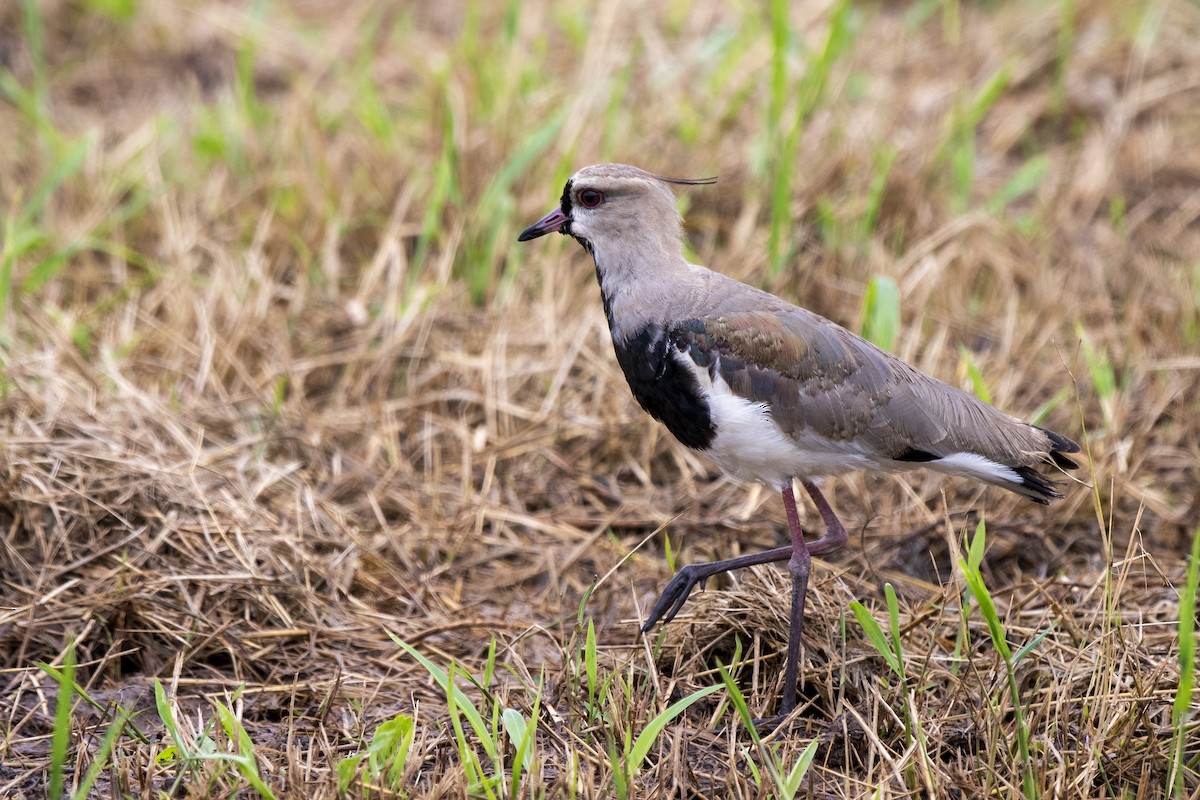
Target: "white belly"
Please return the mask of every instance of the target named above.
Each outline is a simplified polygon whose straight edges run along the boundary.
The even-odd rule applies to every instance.
[[[707,390],[710,410],[716,429],[716,436],[706,455],[724,472],[740,480],[755,481],[778,487],[794,478],[809,479],[841,474],[880,465],[853,442],[840,442],[809,434],[798,440],[789,437],[776,425],[766,404],[752,402],[733,394],[728,385],[719,375],[711,382],[706,371],[697,369],[702,384]]]

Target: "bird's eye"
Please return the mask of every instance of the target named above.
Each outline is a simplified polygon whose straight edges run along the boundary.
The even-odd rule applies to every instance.
[[[579,200],[582,205],[587,208],[595,208],[604,202],[604,197],[601,192],[593,189],[584,189],[579,194]]]

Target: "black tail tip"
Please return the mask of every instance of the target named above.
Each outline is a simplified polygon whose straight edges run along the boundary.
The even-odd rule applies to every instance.
[[[1055,432],[1039,426],[1033,426],[1046,435],[1050,441],[1050,446],[1047,460],[1063,470],[1072,470],[1078,468],[1078,464],[1063,454],[1068,453],[1076,453],[1081,451],[1080,445],[1070,439]]]
[[[1017,491],[1029,499],[1043,505],[1048,505],[1051,500],[1063,499],[1064,495],[1057,490],[1054,484],[1032,467],[1021,467],[1014,470],[1021,479],[1020,487]]]
[[[1047,435],[1051,442],[1053,452],[1060,453],[1076,453],[1081,451],[1080,445],[1068,438],[1051,430],[1035,425],[1034,427]]]

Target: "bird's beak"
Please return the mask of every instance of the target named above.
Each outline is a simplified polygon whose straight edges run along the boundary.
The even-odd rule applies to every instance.
[[[518,236],[518,242],[523,242],[531,240],[552,232],[564,232],[571,219],[565,215],[560,207],[555,209],[527,228]]]

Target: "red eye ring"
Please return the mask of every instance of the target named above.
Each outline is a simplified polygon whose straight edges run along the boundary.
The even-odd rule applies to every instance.
[[[587,208],[596,208],[604,202],[604,196],[602,192],[594,189],[584,189],[579,192],[578,197],[580,204]]]

